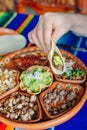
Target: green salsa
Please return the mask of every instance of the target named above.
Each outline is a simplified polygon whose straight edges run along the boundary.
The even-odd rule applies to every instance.
[[[55,68],[62,71],[63,69],[63,63],[62,58],[56,53],[58,52],[54,52],[52,59],[53,65],[55,67],[57,67]]]
[[[31,91],[35,93],[40,91],[40,86],[46,85],[50,85],[51,81],[52,83],[52,78],[48,73],[47,71],[42,69],[43,68],[38,68],[34,70],[29,71],[31,70],[22,72],[21,77],[20,77],[24,86],[31,90]]]

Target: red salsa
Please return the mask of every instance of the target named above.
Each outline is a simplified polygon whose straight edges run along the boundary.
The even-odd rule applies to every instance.
[[[47,62],[47,56],[44,52],[37,50],[38,51],[33,51],[25,53],[20,54],[13,57],[13,60],[19,68],[23,69],[23,70],[28,68],[29,67],[33,65],[45,65]]]

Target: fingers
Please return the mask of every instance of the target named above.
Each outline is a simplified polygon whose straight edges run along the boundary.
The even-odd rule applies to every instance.
[[[39,48],[40,49],[42,50],[42,48],[38,41],[38,40],[35,34],[36,34],[36,31],[34,30],[32,31],[28,34],[28,35],[30,42],[36,44]]]
[[[51,39],[52,31],[52,25],[51,21],[46,21],[48,22],[44,22],[43,25],[43,36],[44,42],[46,49],[46,50],[48,53],[51,47],[50,43]]]
[[[42,51],[42,47],[38,38],[37,33],[37,28],[35,28],[35,29],[28,34],[28,35],[30,42],[36,44]]]
[[[44,16],[41,16],[39,21],[35,29],[34,30],[30,32],[28,36],[29,36],[29,40],[33,43],[35,43],[39,48],[43,50],[44,50],[47,54],[50,48],[50,40],[52,29],[51,25],[50,27],[51,23],[50,25],[47,21],[44,21],[42,17]]]
[[[53,39],[55,43],[56,43],[59,38],[65,33],[65,29],[63,28],[66,27],[62,25],[62,21],[58,18],[57,20],[56,15],[57,15],[59,14],[55,14],[55,18],[54,16],[53,18],[54,14],[47,13],[47,14],[40,16],[39,21],[37,25],[33,31],[29,33],[29,38],[31,42],[35,44],[42,50],[44,50],[44,52],[48,53],[51,47],[51,38]],[[56,18],[56,22],[55,20]]]
[[[46,53],[47,52],[46,45],[44,41],[43,32],[44,34],[43,29],[44,31],[43,26],[43,20],[41,16],[40,21],[37,26],[36,29],[36,36],[38,40],[40,47],[41,45],[42,51],[43,49]]]

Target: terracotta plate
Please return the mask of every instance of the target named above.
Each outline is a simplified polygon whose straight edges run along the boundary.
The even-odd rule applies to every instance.
[[[54,74],[56,80],[61,82],[72,83],[80,84],[85,82],[86,80],[87,71],[86,67],[82,61],[80,59],[73,55],[71,53],[64,50],[61,50],[62,55],[65,59],[65,69],[66,71],[61,75]]]
[[[49,128],[53,126],[56,126],[65,122],[71,118],[81,109],[85,102],[87,97],[87,91],[86,86],[87,88],[86,80],[83,85],[82,83],[81,86],[82,88],[83,86],[84,91],[83,95],[79,102],[77,102],[75,106],[73,108],[57,117],[54,118],[54,117],[50,119],[51,118],[47,117],[45,113],[43,108],[41,107],[42,109],[41,108],[42,112],[42,119],[40,121],[32,123],[31,122],[27,123],[26,121],[26,123],[24,122],[20,123],[16,121],[12,120],[9,120],[7,117],[6,119],[4,115],[3,117],[0,113],[0,121],[8,125],[11,125],[15,127],[15,126],[19,128],[28,129],[34,130],[39,129],[45,129]],[[30,51],[39,50],[37,47],[27,47],[29,48],[22,49],[6,55],[5,57],[0,60],[0,67],[13,68],[19,70],[20,72],[20,73],[24,70],[21,70],[14,64],[12,59],[13,57],[14,56],[18,54],[25,53]],[[81,61],[81,67],[82,65],[85,69],[87,71],[85,66]],[[54,80],[53,82],[57,81],[54,76]],[[4,99],[3,97],[2,102],[0,99],[0,103],[2,103]],[[49,86],[48,90],[49,89],[48,91],[52,89]],[[62,82],[62,84],[65,84],[65,83],[63,83],[61,80],[60,83]],[[49,66],[47,63],[45,66]],[[21,91],[19,90],[21,89],[17,90],[17,92]],[[71,82],[69,82],[67,83],[66,81],[66,85],[67,84]],[[79,86],[77,82],[78,88]],[[9,97],[11,95],[10,93]],[[39,95],[36,96],[39,97]],[[41,106],[41,104],[39,105]],[[44,93],[44,90],[43,91]]]

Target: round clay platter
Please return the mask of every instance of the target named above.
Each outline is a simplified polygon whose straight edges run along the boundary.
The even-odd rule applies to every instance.
[[[37,129],[45,129],[50,128],[50,127],[59,125],[65,122],[70,119],[81,109],[85,102],[87,97],[87,85],[85,80],[84,84],[82,84],[80,85],[84,88],[84,92],[81,99],[80,100],[73,108],[59,116],[52,119],[47,118],[43,118],[43,119],[37,122],[32,123],[34,122],[27,123],[25,122],[20,123],[22,122],[18,122],[16,121],[8,119],[10,118],[5,118],[0,112],[0,121],[8,125],[12,125],[14,127],[26,129],[36,130]],[[27,47],[29,48],[22,49],[11,53],[4,56],[0,61],[0,67],[2,67],[3,69],[3,67],[15,69],[21,72],[22,70],[19,69],[13,62],[12,57],[16,55],[18,55],[22,53],[25,53],[29,51],[33,51],[40,50],[36,47]],[[42,116],[44,117],[46,116],[44,111],[42,109]],[[83,64],[84,68],[86,71],[87,72],[86,68],[84,64],[81,61],[81,64]],[[4,99],[0,100],[0,103],[2,103],[2,100]],[[53,82],[57,80],[55,78]],[[36,96],[39,98],[39,95]],[[21,91],[19,90],[21,89],[17,90],[17,91]],[[45,91],[44,89],[43,93]],[[20,80],[19,81],[20,83]]]

